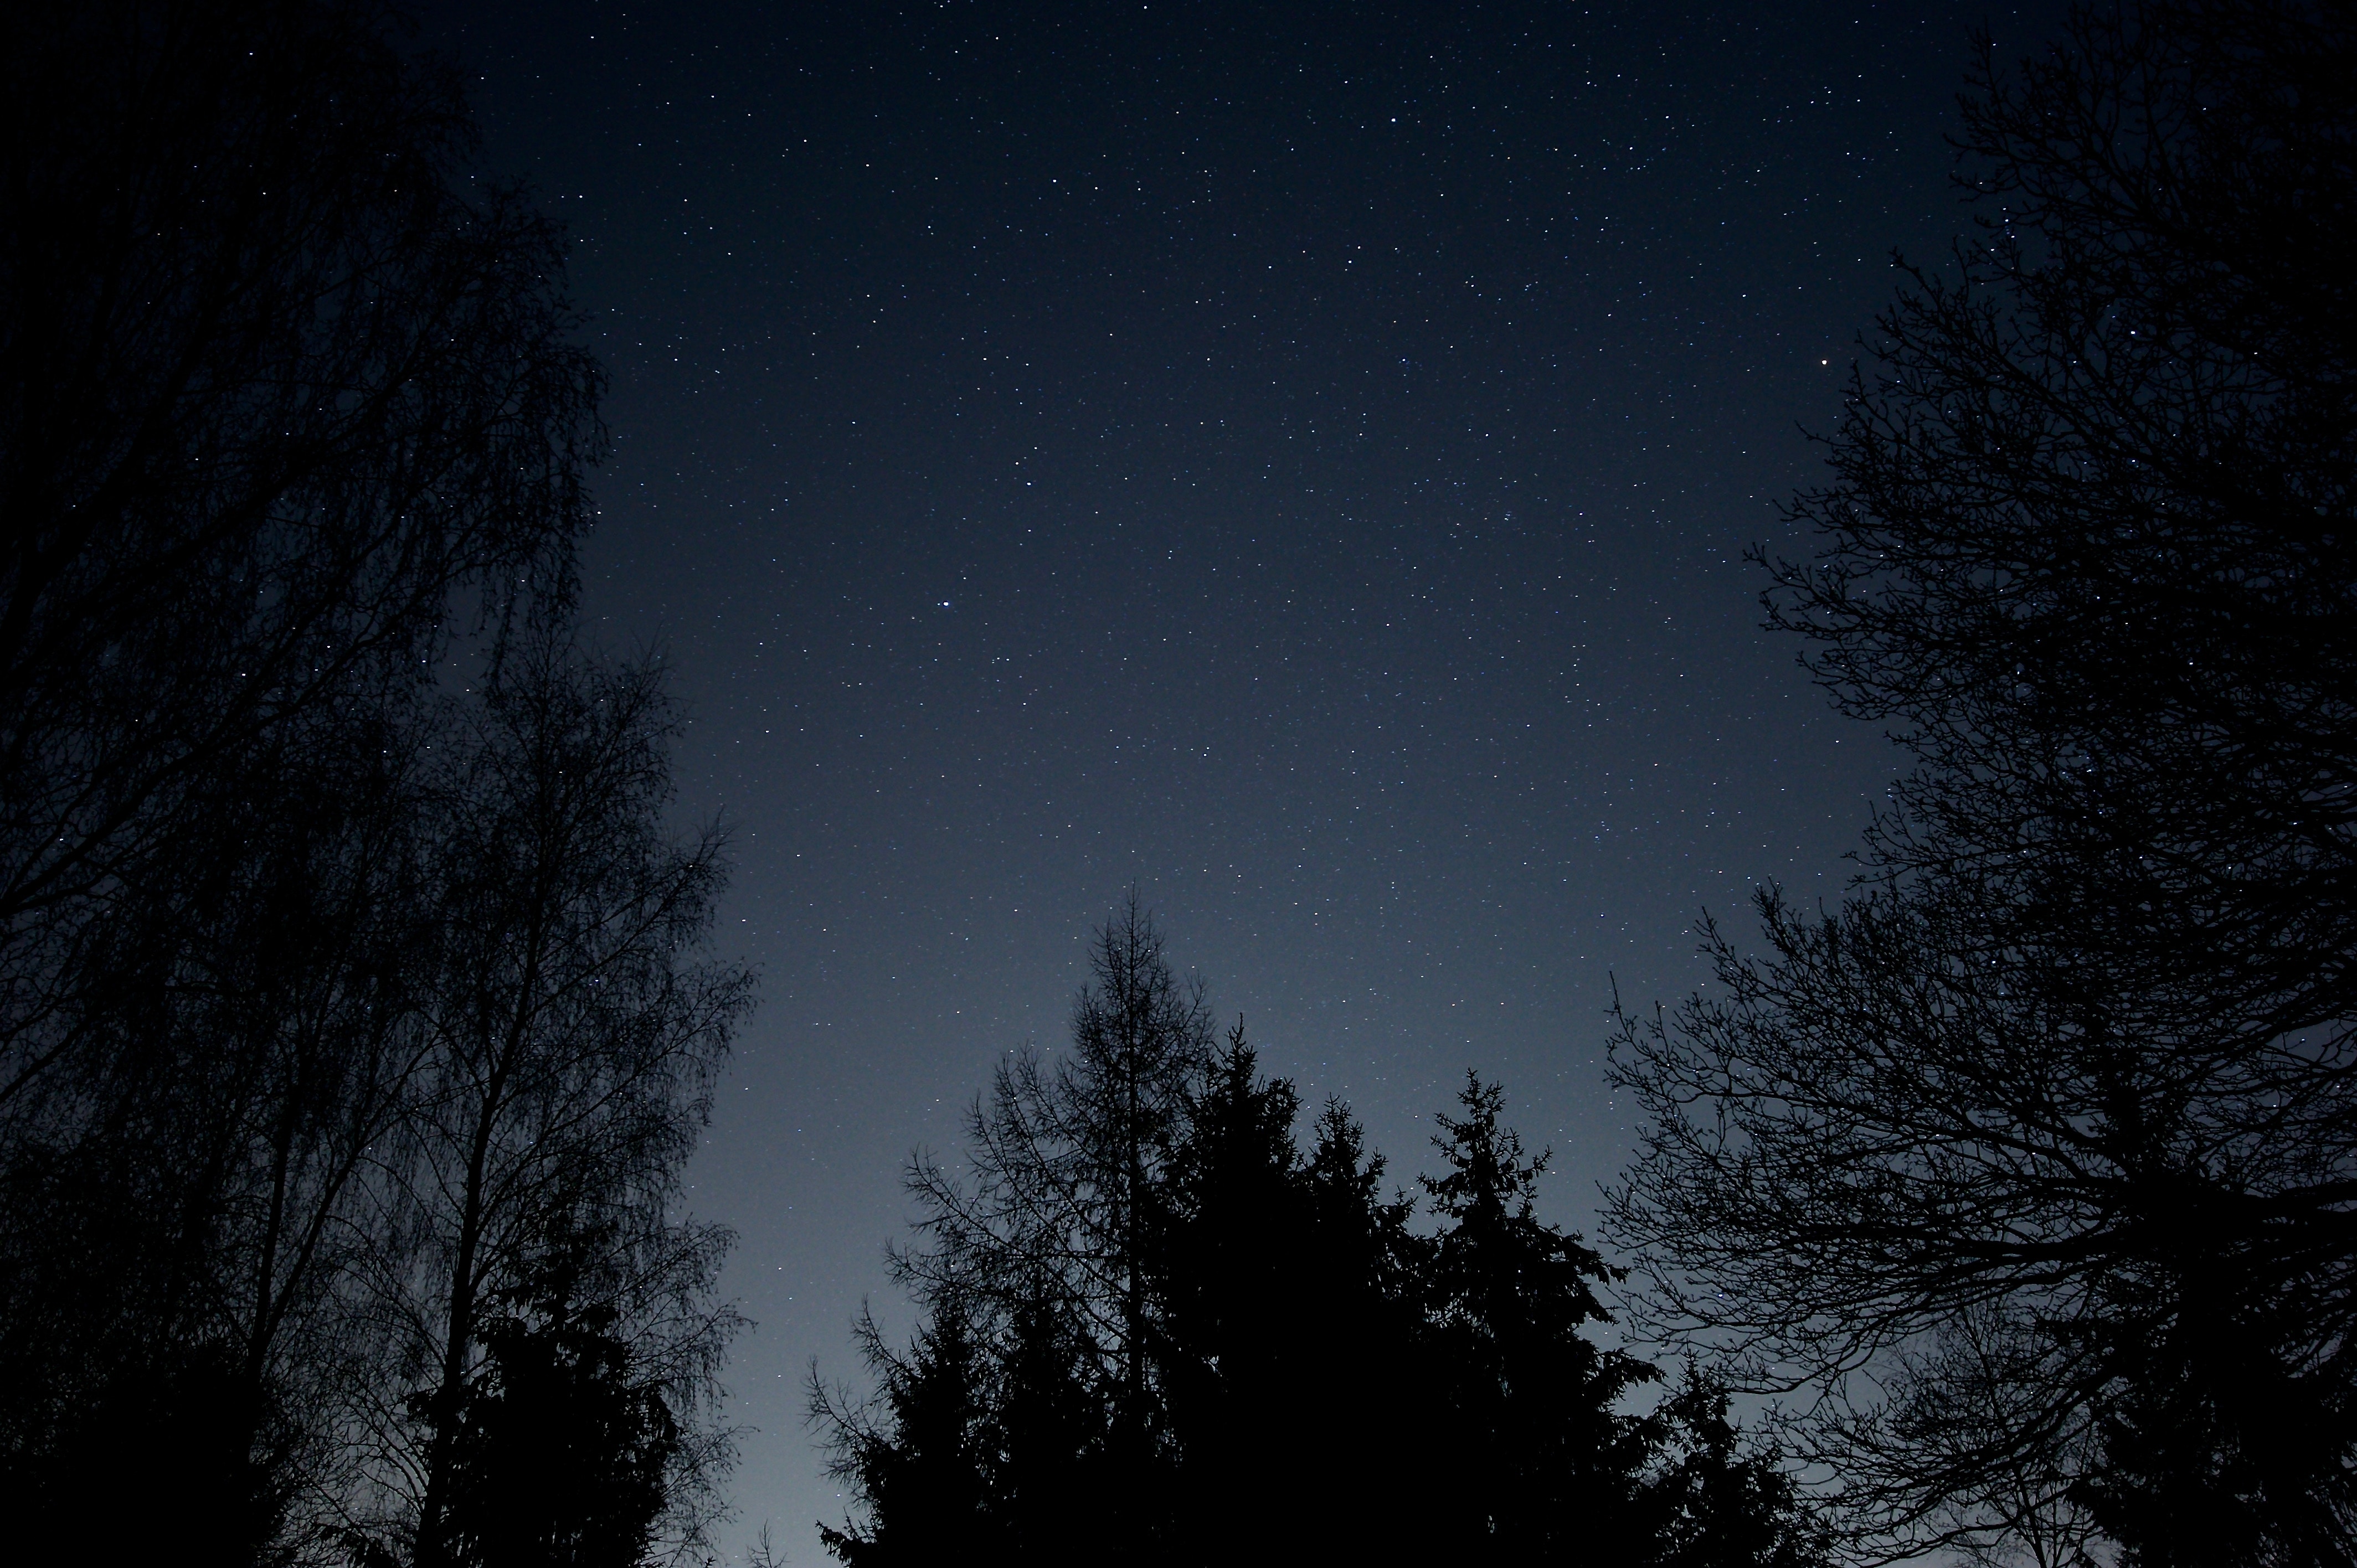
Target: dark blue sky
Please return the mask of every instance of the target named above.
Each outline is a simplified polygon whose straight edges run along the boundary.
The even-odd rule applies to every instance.
[[[734,1545],[767,1520],[796,1562],[819,1560],[812,1520],[842,1511],[799,1421],[805,1366],[854,1374],[845,1329],[864,1294],[903,1328],[880,1252],[908,1214],[897,1176],[912,1146],[954,1144],[958,1113],[1007,1048],[1060,1042],[1086,932],[1135,883],[1223,1015],[1242,1013],[1272,1069],[1353,1102],[1404,1180],[1422,1164],[1431,1115],[1469,1065],[1504,1080],[1520,1128],[1557,1149],[1556,1216],[1580,1227],[1625,1145],[1599,1068],[1611,978],[1631,999],[1671,998],[1697,979],[1690,922],[1700,908],[1737,918],[1761,878],[1828,897],[1895,755],[1833,716],[1758,620],[1748,543],[1796,550],[1774,507],[1816,470],[1803,428],[1832,424],[1857,333],[1892,289],[1891,249],[1932,260],[1964,224],[1943,137],[1976,24],[2018,56],[2050,26],[2045,10],[1842,5],[816,6],[436,5],[424,31],[475,75],[490,170],[525,175],[576,235],[576,291],[613,381],[587,608],[610,647],[668,649],[694,719],[680,755],[683,810],[737,822],[738,867],[721,940],[761,966],[765,989],[693,1177],[696,1208],[742,1232],[726,1286],[756,1321],[730,1375],[746,1436]]]

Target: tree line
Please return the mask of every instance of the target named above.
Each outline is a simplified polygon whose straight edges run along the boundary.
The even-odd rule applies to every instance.
[[[602,449],[597,368],[576,344],[560,236],[519,190],[473,184],[474,137],[452,70],[415,53],[377,5],[268,2],[29,7],[6,23],[5,242],[0,252],[0,1517],[24,1562],[135,1550],[202,1563],[628,1563],[705,1541],[728,1451],[711,1399],[734,1317],[711,1291],[727,1236],[680,1216],[677,1182],[749,978],[700,950],[723,871],[721,836],[669,833],[671,713],[658,664],[595,658],[574,628],[575,551],[589,518],[583,475]]]
[[[857,1337],[874,1387],[866,1397],[812,1380],[812,1416],[860,1514],[823,1539],[848,1564],[985,1562],[1436,1561],[1525,1563],[1598,1556],[1632,1563],[1794,1567],[1824,1561],[1815,1523],[1773,1452],[1738,1448],[1723,1390],[1695,1372],[1652,1414],[1624,1412],[1624,1396],[1660,1377],[1657,1368],[1592,1337],[1609,1320],[1597,1291],[1616,1274],[1597,1252],[1536,1215],[1534,1198],[1548,1161],[1501,1123],[1502,1091],[1469,1076],[1455,1116],[1439,1117],[1442,1174],[1421,1180],[1425,1205],[1383,1189],[1384,1165],[1344,1105],[1329,1101],[1306,1131],[1297,1090],[1263,1073],[1240,1024],[1217,1041],[1203,998],[1178,980],[1135,898],[1098,933],[1067,1052],[1008,1059],[969,1116],[969,1162],[918,1161],[909,1177],[923,1214],[917,1240],[891,1257],[923,1315],[909,1345],[897,1348],[866,1318]]]

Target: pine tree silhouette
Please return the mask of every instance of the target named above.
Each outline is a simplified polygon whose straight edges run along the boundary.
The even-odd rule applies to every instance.
[[[465,1568],[637,1568],[666,1501],[666,1470],[682,1435],[659,1388],[640,1376],[628,1344],[615,1336],[617,1312],[603,1304],[578,1300],[576,1271],[563,1267],[507,1296],[509,1312],[492,1320],[481,1335],[487,1367],[468,1392],[454,1440],[447,1529],[448,1559]]]
[[[1503,1091],[1469,1073],[1459,1097],[1463,1120],[1442,1116],[1435,1142],[1448,1168],[1422,1183],[1447,1228],[1434,1241],[1428,1288],[1448,1390],[1454,1453],[1443,1457],[1469,1551],[1491,1561],[1528,1563],[1609,1554],[1641,1558],[1648,1547],[1634,1502],[1650,1448],[1641,1423],[1612,1409],[1627,1391],[1659,1376],[1652,1367],[1619,1350],[1599,1348],[1577,1331],[1609,1320],[1593,1288],[1612,1274],[1598,1254],[1534,1214],[1534,1192],[1551,1155],[1528,1156],[1517,1133],[1501,1126]]]

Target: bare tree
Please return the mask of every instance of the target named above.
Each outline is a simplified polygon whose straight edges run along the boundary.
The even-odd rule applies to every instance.
[[[710,1077],[751,993],[748,972],[697,959],[723,875],[718,831],[676,845],[665,835],[670,720],[656,672],[579,664],[562,645],[540,644],[518,657],[475,706],[446,781],[447,834],[437,845],[439,948],[429,991],[416,1004],[428,1055],[417,1069],[400,1124],[378,1143],[378,1179],[390,1206],[378,1221],[376,1305],[399,1380],[361,1393],[388,1530],[422,1568],[462,1561],[450,1526],[470,1402],[489,1372],[488,1331],[523,1305],[571,1323],[594,1313],[626,1355],[628,1376],[660,1393],[679,1431],[663,1484],[677,1545],[698,1546],[727,1444],[706,1421],[715,1372],[737,1318],[708,1297],[728,1236],[677,1215],[680,1171],[707,1115]],[[566,1284],[555,1298],[542,1286],[559,1260]]]
[[[562,236],[521,191],[474,180],[475,135],[453,70],[417,53],[377,0],[128,0],[10,15],[3,59],[15,132],[0,145],[0,1491],[42,1546],[114,1495],[109,1452],[139,1430],[158,1452],[148,1510],[225,1558],[392,1547],[450,1560],[449,1496],[474,1511],[541,1394],[642,1414],[673,1544],[694,1542],[727,1451],[704,1402],[733,1318],[708,1294],[726,1237],[671,1212],[709,1070],[748,993],[745,975],[694,957],[720,876],[716,835],[679,851],[661,835],[669,721],[650,671],[597,672],[564,651],[601,381],[565,296]],[[436,685],[460,639],[489,679],[472,697]]]
[[[221,800],[236,797],[272,732],[395,671],[420,679],[447,635],[456,589],[478,590],[493,622],[570,598],[572,544],[587,522],[581,469],[600,449],[595,364],[572,342],[558,233],[515,192],[461,190],[474,137],[453,75],[403,48],[373,0],[276,0],[259,5],[124,2],[12,12],[3,56],[12,117],[0,189],[0,1110],[15,1113],[47,1069],[88,1036],[91,965],[105,959],[108,901]]]
[[[922,1300],[953,1291],[1006,1319],[1020,1308],[1071,1314],[1135,1465],[1153,1441],[1149,1193],[1185,1123],[1189,1098],[1211,1059],[1213,1028],[1200,988],[1181,983],[1165,957],[1163,940],[1133,889],[1127,903],[1100,929],[1091,951],[1092,983],[1074,1002],[1071,1051],[1048,1063],[1028,1051],[1000,1066],[986,1101],[978,1100],[970,1116],[971,1173],[963,1177],[926,1158],[911,1170],[911,1186],[925,1209],[922,1247],[896,1254],[896,1269]]]
[[[1727,1358],[1754,1387],[1810,1393],[1793,1433],[1843,1476],[1855,1547],[1868,1554],[1940,1544],[2070,1553],[2100,1532],[2141,1562],[2346,1562],[2357,1517],[2357,1311],[2356,995],[2357,628],[2357,357],[2349,293],[2357,242],[2357,33],[2342,9],[2267,0],[2083,9],[2061,46],[2008,79],[1986,66],[1964,113],[1986,224],[1944,275],[1920,270],[1881,325],[1879,380],[1858,380],[1831,452],[1836,482],[1797,504],[1825,546],[1815,564],[1775,567],[1774,618],[1816,643],[1812,666],[1847,712],[1889,722],[1922,764],[1869,841],[1865,886],[1846,908],[1813,917],[1763,897],[1767,954],[1753,960],[1710,930],[1720,986],[1668,1018],[1622,1018],[1616,1074],[1647,1115],[1640,1155],[1612,1203],[1613,1239],[1651,1261],[1655,1328]]]
[[[112,899],[108,993],[87,1014],[99,1046],[55,1067],[41,1092],[48,1115],[17,1121],[6,1148],[7,1222],[0,1230],[0,1473],[11,1489],[49,1498],[39,1517],[70,1519],[87,1510],[75,1490],[131,1420],[189,1428],[167,1443],[204,1453],[218,1470],[159,1508],[215,1539],[267,1540],[293,1492],[315,1490],[339,1465],[330,1417],[347,1354],[354,1262],[381,1240],[361,1225],[372,1145],[399,1121],[422,1050],[407,996],[433,925],[426,861],[431,714],[412,703],[359,716],[319,712],[284,728],[269,780],[178,834],[161,875]]]

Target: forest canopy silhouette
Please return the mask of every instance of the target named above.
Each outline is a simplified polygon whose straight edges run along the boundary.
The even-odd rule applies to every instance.
[[[1830,478],[1790,504],[1817,553],[1760,560],[1767,611],[1842,713],[1884,725],[1914,765],[1867,835],[1849,897],[1814,910],[1763,891],[1759,947],[1705,919],[1714,982],[1677,1008],[1616,1012],[1610,1081],[1638,1107],[1634,1159],[1606,1195],[1600,1248],[1540,1215],[1548,1161],[1509,1126],[1505,1089],[1470,1072],[1409,1188],[1340,1101],[1312,1110],[1180,973],[1136,895],[1095,933],[1065,1047],[1008,1056],[971,1109],[963,1151],[909,1167],[917,1228],[888,1257],[916,1316],[905,1343],[859,1321],[860,1387],[811,1377],[807,1413],[850,1503],[822,1538],[842,1563],[1333,1560],[1770,1568],[1924,1559],[2064,1565],[2350,1565],[2357,1546],[2357,19],[2300,0],[2082,6],[2054,44],[2017,65],[1985,46],[1961,100],[1958,166],[1975,226],[1938,262],[1906,261],[1825,446]],[[711,950],[726,834],[678,828],[664,667],[594,648],[576,605],[605,385],[565,286],[565,238],[524,188],[490,182],[458,77],[371,0],[124,1],[10,16],[0,291],[0,1510],[24,1561],[129,1548],[214,1563],[440,1568],[713,1561],[733,1453],[717,1380],[740,1317],[717,1289],[730,1234],[688,1214],[683,1176],[754,977]]]
[[[1596,1290],[1616,1275],[1598,1254],[1535,1214],[1546,1163],[1502,1123],[1503,1091],[1471,1076],[1436,1140],[1443,1174],[1421,1179],[1429,1228],[1414,1225],[1418,1204],[1382,1189],[1385,1166],[1343,1104],[1329,1101],[1301,1144],[1302,1106],[1291,1083],[1264,1075],[1240,1023],[1217,1040],[1203,996],[1179,981],[1135,897],[1096,934],[1068,1052],[1009,1058],[971,1112],[964,1168],[920,1158],[908,1175],[922,1217],[917,1240],[891,1259],[924,1316],[905,1350],[863,1319],[857,1343],[877,1386],[866,1400],[812,1378],[811,1414],[863,1517],[823,1537],[846,1564],[932,1562],[952,1552],[989,1562],[1080,1563],[1112,1549],[1125,1561],[1556,1561],[1598,1554],[1631,1563],[1797,1565],[1821,1561],[1814,1523],[1771,1450],[1738,1451],[1723,1391],[1690,1370],[1679,1393],[1645,1416],[1619,1408],[1657,1369],[1590,1337],[1609,1319]]]

